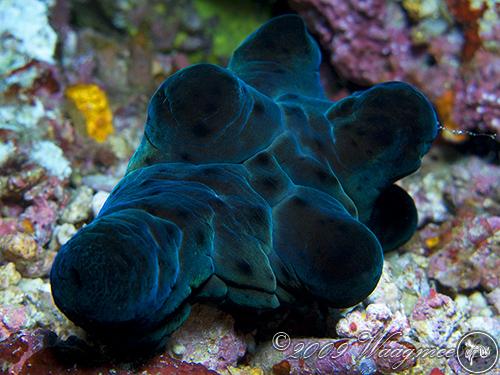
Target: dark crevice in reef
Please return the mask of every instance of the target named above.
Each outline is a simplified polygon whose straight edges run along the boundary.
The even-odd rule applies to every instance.
[[[77,366],[83,369],[88,369],[108,363],[113,361],[101,353],[98,348],[89,344],[85,341],[75,336],[71,336],[64,340],[59,339],[55,334],[49,333],[45,339],[44,342],[45,349],[38,353],[42,354],[50,350],[51,353],[60,364],[70,367]]]
[[[286,14],[296,14],[296,13],[289,5],[287,0],[273,0],[275,1],[271,1],[271,17],[274,17]],[[263,1],[265,0],[260,0]]]
[[[435,279],[430,279],[430,281],[433,281],[434,287],[436,291],[437,292],[441,294],[449,296],[451,298],[455,298],[457,294],[457,291],[442,284],[437,280]]]
[[[270,340],[276,332],[286,332],[293,337],[323,337],[328,331],[327,310],[315,303],[311,303],[299,307],[295,306],[280,307],[276,310],[259,311],[258,313],[248,314],[248,310],[234,305],[226,306],[222,308],[235,318],[235,328],[241,332],[255,332],[255,338],[257,342],[264,342]]]
[[[486,289],[482,286],[480,284],[473,288],[456,290],[456,289],[444,285],[435,279],[429,279],[434,282],[434,287],[438,293],[446,295],[453,299],[457,297],[458,294],[464,295],[468,297],[477,292],[484,294],[491,292],[491,291]]]
[[[471,136],[464,142],[455,144],[439,139],[437,141],[426,157],[436,162],[440,162],[448,164],[452,164],[457,162],[467,156],[475,156],[480,158],[489,163],[496,165],[500,165],[500,143],[487,136]],[[478,130],[477,134],[481,134]]]
[[[487,136],[479,135],[481,136],[470,136],[468,140],[462,143],[457,145],[456,148],[460,153],[468,155],[474,155],[479,157],[490,163],[497,165],[500,165],[500,143],[493,139]]]
[[[117,35],[126,33],[126,31],[120,29],[115,26],[103,8],[102,2],[95,0],[81,1],[71,1],[70,24],[79,28],[89,27],[97,31],[107,34],[113,34]]]

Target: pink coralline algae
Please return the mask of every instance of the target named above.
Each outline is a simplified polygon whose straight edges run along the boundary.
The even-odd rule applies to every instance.
[[[11,198],[23,193],[25,191],[34,186],[43,179],[44,179],[45,175],[43,168],[31,165],[32,166],[25,166],[19,171],[8,171],[12,173],[0,175],[0,198]]]
[[[413,83],[429,96],[436,106],[444,126],[450,129],[475,129],[495,134],[500,141],[500,67],[498,22],[494,22],[496,11],[494,2],[483,1],[477,10],[469,0],[457,1],[440,1],[430,2],[437,8],[425,15],[423,2],[413,1],[393,2],[385,0],[354,1],[290,0],[290,4],[303,16],[311,30],[316,34],[325,50],[329,51],[330,63],[342,79],[361,85],[369,85],[388,80],[403,80]],[[462,141],[465,136],[458,136],[448,132],[443,135],[451,141]]]
[[[302,375],[313,374],[356,374],[393,373],[395,369],[402,371],[415,366],[415,360],[402,354],[416,349],[411,343],[401,340],[397,340],[388,336],[379,336],[372,340],[344,339],[297,339],[291,341],[291,348],[282,354],[290,365],[290,374],[298,374]],[[401,354],[390,356],[383,354],[391,352]]]
[[[213,370],[219,370],[224,369],[230,366],[236,366],[246,353],[247,345],[244,335],[236,333],[234,329],[234,319],[228,314],[220,311],[213,307],[201,305],[195,305],[192,309],[191,315],[182,327],[171,336],[169,343],[170,350],[175,355],[185,360],[199,363]]]
[[[497,132],[497,140],[500,140],[500,58],[490,53],[480,50],[475,54],[475,69],[471,69],[465,72],[461,80],[457,80],[453,89],[456,93],[453,111],[453,121],[466,127],[473,127],[474,124],[478,124],[482,130]]]
[[[420,339],[422,345],[429,345],[437,347],[445,347],[452,334],[457,330],[462,316],[451,298],[445,295],[437,293],[433,288],[427,297],[420,297],[415,306],[412,314],[410,318],[412,328],[416,330],[419,334],[423,334]]]
[[[360,308],[352,311],[337,323],[337,338],[317,338],[291,339],[284,337],[278,340],[274,338],[272,347],[261,346],[258,350],[254,361],[265,368],[272,367],[275,374],[360,374],[391,373],[403,371],[412,368],[417,363],[410,353],[417,349],[409,339],[410,329],[406,316],[398,311],[393,313],[385,304],[369,304],[365,310]]]
[[[431,256],[429,267],[429,277],[436,279],[443,285],[457,291],[472,289],[480,286],[490,291],[500,286],[500,255],[497,251],[500,247],[500,216],[488,217],[483,216],[475,217],[470,214],[458,217],[452,224],[451,239],[441,249]]]
[[[0,235],[0,261],[5,260],[14,262],[18,270],[26,277],[40,277],[48,274],[55,253],[46,248],[42,248],[48,244],[52,237],[54,227],[59,216],[59,212],[67,203],[70,194],[65,190],[68,180],[61,180],[55,176],[50,176],[44,169],[29,162],[21,160],[27,155],[22,153],[18,160],[14,160],[0,171]]]
[[[500,177],[500,168],[474,157],[464,158],[445,168],[434,168],[428,173],[416,174],[403,182],[415,199],[423,228],[405,248],[416,253],[424,254],[429,257],[428,276],[455,293],[480,287],[489,292],[500,286],[500,259],[498,250],[500,246],[500,188],[498,184]]]
[[[359,337],[364,333],[369,332],[372,337],[376,337],[378,333],[391,334],[397,333],[397,338],[408,335],[410,328],[407,318],[400,311],[392,312],[386,304],[375,303],[367,306],[365,312],[357,310],[352,311],[344,318],[339,321],[336,328],[337,333],[340,337],[349,338]]]
[[[354,1],[291,0],[291,5],[295,7],[308,23],[309,27],[316,33],[323,47],[330,51],[330,61],[343,78],[361,84],[371,84],[382,81],[402,79],[407,68],[405,65],[410,63],[410,37],[402,22],[402,14],[384,0]]]
[[[120,364],[94,364],[85,362],[83,351],[74,340],[62,341],[52,332],[40,328],[31,332],[19,331],[0,343],[0,373],[8,375],[40,375],[45,374],[60,375],[69,374],[92,375],[104,374],[125,375],[141,374],[146,375],[183,375],[196,374],[203,375],[218,374],[201,365],[187,363],[170,357],[166,355],[159,355],[140,365]],[[82,356],[78,362],[78,355]],[[74,360],[68,359],[74,357]]]
[[[467,158],[452,166],[450,174],[454,180],[452,184],[447,184],[444,189],[444,195],[447,195],[454,207],[461,207],[468,205],[480,210],[491,212],[500,213],[500,187],[498,183],[500,179],[500,167],[497,165],[489,164],[478,158]],[[494,202],[488,203],[488,197]]]
[[[12,332],[15,332],[21,329],[25,324],[27,319],[27,315],[26,310],[23,306],[4,306],[0,308],[0,340],[4,340],[10,336]]]
[[[7,203],[2,205],[4,209],[0,223],[0,233],[13,233],[17,230],[32,233],[39,244],[44,245],[50,240],[55,222],[58,216],[58,211],[67,203],[68,194],[64,189],[67,184],[67,180],[61,180],[57,177],[48,175],[44,169],[29,162],[18,162],[4,168],[0,172],[0,199],[5,199]],[[7,225],[10,215],[18,217],[15,229]]]

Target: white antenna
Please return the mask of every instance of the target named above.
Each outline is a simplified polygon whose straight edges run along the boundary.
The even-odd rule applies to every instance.
[[[438,123],[438,128],[439,130],[448,132],[457,135],[467,135],[475,137],[481,136],[485,136],[495,140],[497,135],[496,133],[490,134],[492,133],[478,133],[462,129],[451,129],[444,126],[440,123]]]

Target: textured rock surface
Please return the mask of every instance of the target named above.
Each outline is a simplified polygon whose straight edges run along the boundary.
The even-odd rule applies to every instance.
[[[390,373],[396,371],[403,371],[415,365],[415,360],[405,354],[405,351],[416,349],[409,339],[410,327],[406,316],[397,310],[394,315],[387,306],[382,304],[369,304],[366,309],[358,309],[349,313],[337,323],[337,331],[340,338],[330,339],[296,339],[284,338],[272,344],[267,343],[258,347],[253,362],[261,365],[266,370],[272,369],[276,373],[285,367],[289,374],[316,374],[344,373],[355,374]],[[389,349],[393,350],[396,354],[389,358],[381,353]]]
[[[330,63],[343,79],[362,85],[366,85],[396,79],[408,81],[420,88],[436,105],[444,126],[453,129],[479,129],[496,135],[496,140],[500,140],[500,111],[499,90],[500,75],[498,4],[492,0],[478,1],[431,0],[421,1],[354,0],[346,2],[341,0],[326,1],[320,0],[289,0],[290,4],[302,15],[329,55]],[[443,137],[456,142],[464,141],[465,136],[445,132]]]
[[[451,334],[455,332],[461,318],[461,314],[450,297],[443,295],[431,290],[428,297],[421,297],[417,302],[411,316],[412,322],[412,326],[423,339],[422,344],[431,346],[444,347],[450,338]]]
[[[73,196],[61,215],[61,220],[66,223],[75,224],[84,221],[88,219],[91,211],[91,207],[93,198],[93,190],[86,186],[82,186],[74,192]]]
[[[188,319],[179,330],[174,333],[170,338],[168,342],[167,347],[171,355],[175,356],[185,361],[200,363],[212,370],[221,370],[231,366],[236,367],[247,351],[247,347],[245,336],[235,332],[234,325],[234,319],[229,315],[220,311],[213,307],[195,304]]]
[[[2,35],[0,42],[0,74],[2,75],[22,67],[32,59],[48,62],[53,62],[53,55],[55,51],[57,37],[55,32],[48,22],[48,9],[53,3],[52,1],[32,0],[28,0],[22,5],[16,1],[12,0],[5,0],[0,5],[0,35]],[[21,13],[25,17],[18,17]]]
[[[199,374],[203,375],[218,374],[198,364],[192,364],[180,361],[165,355],[160,355],[140,365],[118,365],[94,364],[96,358],[90,359],[83,353],[81,344],[74,340],[60,341],[52,332],[40,329],[29,332],[21,331],[0,342],[0,369],[9,369],[8,374],[51,374],[55,375],[70,374],[96,375],[105,373],[109,374],[124,375],[140,374],[147,375],[180,375]],[[76,360],[76,365],[71,359]]]

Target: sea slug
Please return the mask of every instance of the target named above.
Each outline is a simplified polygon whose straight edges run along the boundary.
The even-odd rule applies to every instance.
[[[126,175],[115,188],[94,221],[81,229],[59,250],[50,275],[54,301],[67,317],[109,346],[124,349],[155,350],[165,343],[166,338],[184,322],[193,302],[206,300],[260,310],[316,299],[335,307],[347,307],[360,302],[372,292],[381,276],[384,250],[394,249],[409,239],[416,227],[417,217],[415,206],[410,196],[393,182],[419,169],[421,161],[437,134],[438,122],[434,109],[424,95],[410,85],[400,82],[382,83],[334,103],[326,98],[319,80],[320,51],[298,16],[286,15],[271,20],[247,38],[234,53],[227,68],[209,64],[198,64],[179,71],[163,82],[151,99],[142,142],[130,161]]]

